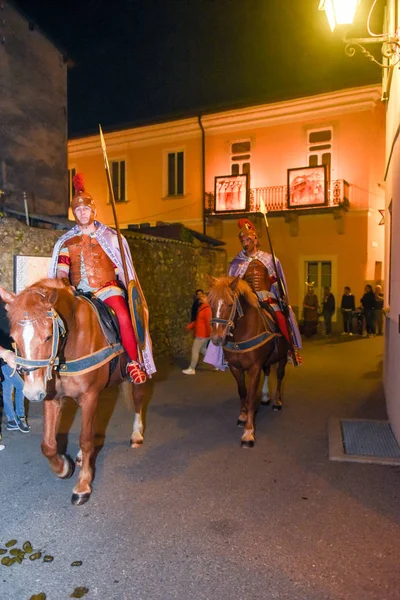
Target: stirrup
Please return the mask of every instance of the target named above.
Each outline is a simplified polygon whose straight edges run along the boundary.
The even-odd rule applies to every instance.
[[[147,378],[146,374],[142,366],[136,361],[133,360],[127,364],[127,374],[131,383],[136,384],[141,384],[146,382]]]
[[[287,360],[288,364],[292,364],[295,366],[301,366],[303,362],[303,360],[298,350],[295,347],[294,351],[295,357],[295,361],[291,350],[288,351]]]

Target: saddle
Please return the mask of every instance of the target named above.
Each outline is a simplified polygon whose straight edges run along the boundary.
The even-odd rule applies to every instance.
[[[103,301],[96,297],[90,292],[84,292],[80,290],[75,290],[73,295],[84,299],[91,305],[96,314],[103,333],[106,338],[109,345],[121,343],[121,339],[118,320],[114,311],[106,304]],[[119,359],[118,355],[110,360],[110,378],[114,371]]]

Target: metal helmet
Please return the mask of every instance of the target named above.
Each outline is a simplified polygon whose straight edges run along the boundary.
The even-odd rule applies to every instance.
[[[78,206],[89,206],[94,212],[96,208],[95,203],[92,197],[89,193],[85,191],[83,175],[79,173],[73,177],[73,184],[75,192],[71,202],[71,206],[73,213]]]
[[[258,236],[255,227],[252,222],[245,218],[243,218],[238,221],[239,233],[239,239],[243,239],[241,238],[246,235],[247,236],[252,237],[256,240],[258,241]]]

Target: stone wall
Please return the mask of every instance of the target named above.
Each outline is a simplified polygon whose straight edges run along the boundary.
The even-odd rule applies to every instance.
[[[185,331],[185,325],[189,322],[190,312],[194,291],[199,287],[207,290],[209,286],[208,279],[209,275],[220,276],[227,273],[227,263],[225,251],[199,245],[148,236],[124,231],[131,249],[134,264],[149,307],[150,315],[150,326],[155,355],[177,355],[190,352],[193,337]],[[4,218],[0,220],[0,253],[2,258],[0,270],[0,285],[9,290],[14,290],[14,255],[41,256],[50,256],[55,242],[63,232],[51,230],[28,227],[23,223],[14,219]]]
[[[0,3],[0,115],[0,189],[4,191],[3,199],[6,207],[24,212],[24,191],[27,199],[29,212],[55,216],[67,216],[68,206],[67,147],[67,66],[62,54],[38,28],[34,26],[7,1]]]

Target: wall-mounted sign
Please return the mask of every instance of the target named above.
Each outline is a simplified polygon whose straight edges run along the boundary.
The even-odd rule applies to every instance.
[[[243,212],[247,212],[249,207],[248,178],[247,174],[238,175],[220,176],[215,177],[215,212],[218,213]]]
[[[288,169],[288,208],[295,208],[323,206],[327,204],[327,187],[326,168],[324,164],[320,166],[299,168],[293,169]]]

